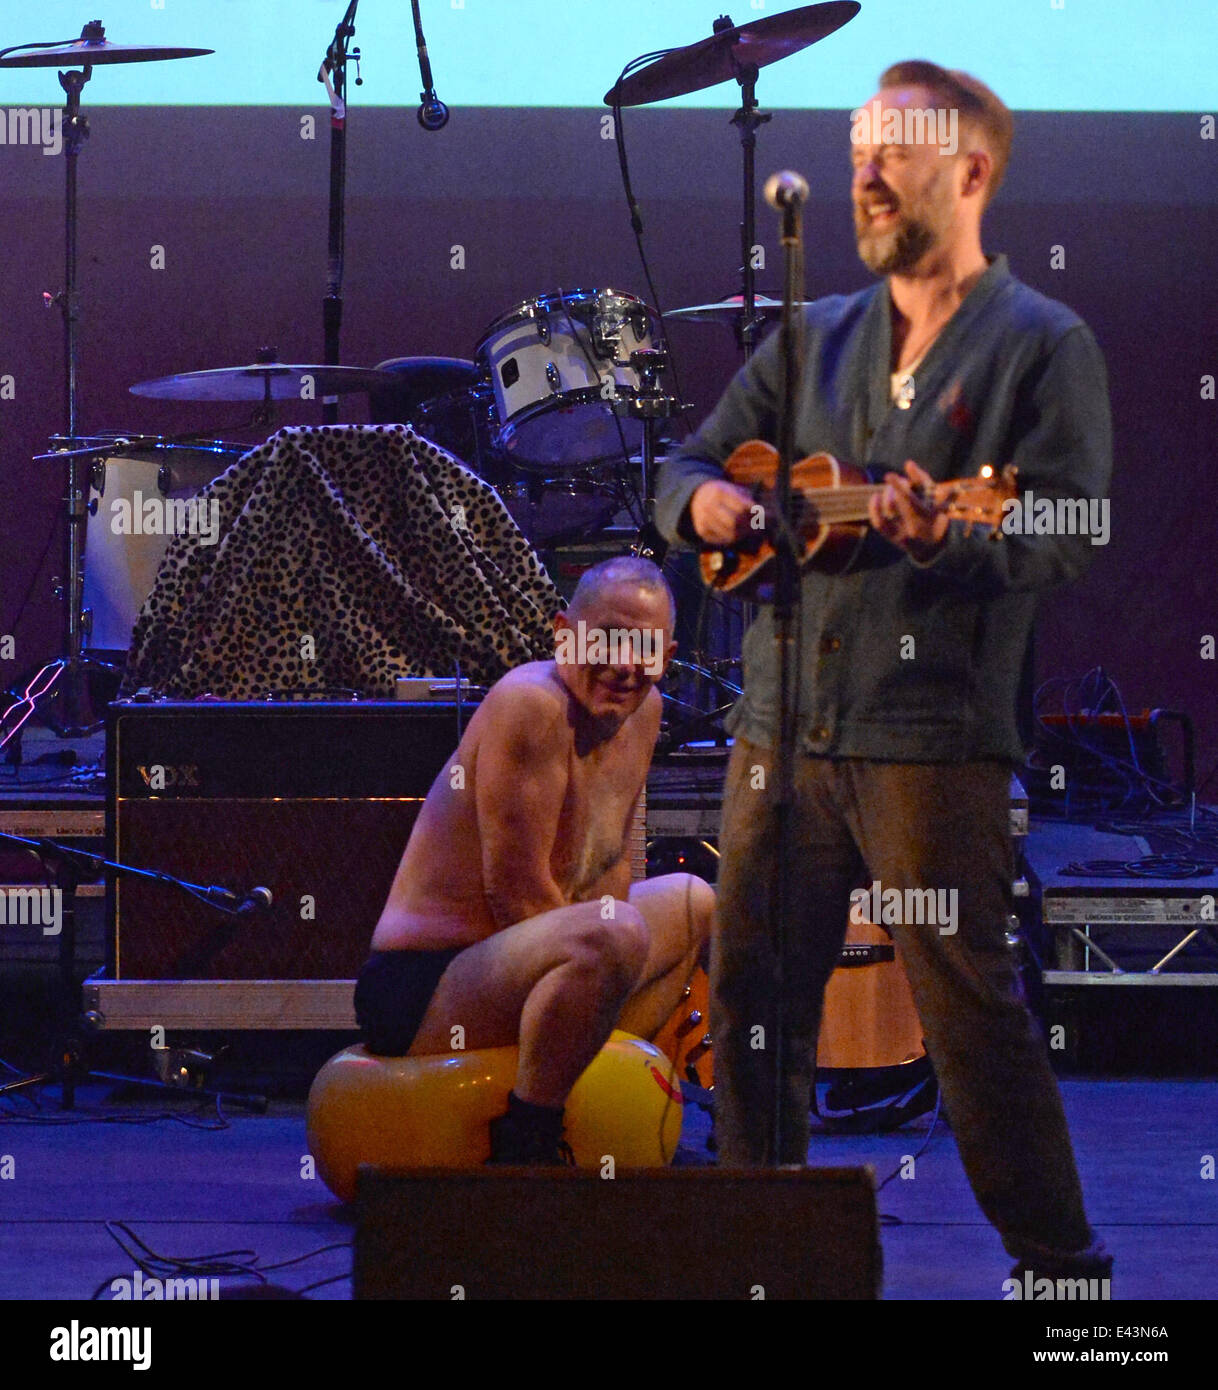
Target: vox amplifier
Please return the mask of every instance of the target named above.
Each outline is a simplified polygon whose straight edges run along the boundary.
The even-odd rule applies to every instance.
[[[236,917],[157,879],[118,875],[111,888],[107,972],[112,980],[352,980],[362,964],[404,847],[424,797],[459,743],[458,712],[453,703],[392,701],[259,703],[166,702],[111,705],[107,727],[108,774],[106,832],[112,858],[142,869],[164,871],[196,885],[219,885],[241,896],[258,886],[269,890],[270,901]],[[474,704],[464,701],[461,714],[468,719]]]

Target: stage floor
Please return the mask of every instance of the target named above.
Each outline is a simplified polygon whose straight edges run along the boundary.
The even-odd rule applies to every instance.
[[[105,1222],[125,1221],[154,1251],[181,1257],[242,1249],[255,1252],[262,1269],[332,1244],[341,1246],[267,1275],[271,1282],[294,1290],[339,1275],[309,1295],[319,1299],[348,1299],[353,1216],[330,1197],[320,1180],[300,1176],[306,1147],[302,1103],[275,1102],[265,1117],[231,1113],[223,1130],[200,1130],[176,1122],[56,1124],[58,1091],[46,1089],[40,1113],[52,1124],[0,1120],[0,1155],[12,1156],[0,1185],[0,1299],[80,1299],[112,1278],[133,1279],[134,1266],[107,1232]],[[1214,1152],[1213,1116],[1218,1112],[1218,1080],[1065,1080],[1061,1083],[1093,1223],[1117,1258],[1112,1289],[1114,1299],[1211,1300],[1218,1297],[1218,1186],[1202,1177],[1203,1156]],[[879,1193],[885,1266],[884,1298],[892,1300],[998,1300],[1011,1263],[972,1199],[950,1132],[941,1120],[911,1179],[896,1177]],[[929,1115],[892,1135],[870,1136],[814,1135],[808,1161],[818,1167],[870,1163],[880,1181],[921,1148],[929,1129]],[[706,1117],[690,1110],[679,1157],[705,1162]],[[105,1104],[106,1092],[92,1085],[80,1094],[82,1111],[134,1118],[137,1103]],[[35,1113],[28,1102],[9,1101],[9,1114]],[[248,1287],[252,1280],[224,1279],[222,1288]]]

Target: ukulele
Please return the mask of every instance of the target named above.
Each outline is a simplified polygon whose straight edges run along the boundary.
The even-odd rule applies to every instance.
[[[791,471],[792,498],[795,503],[795,533],[802,550],[801,569],[812,568],[838,574],[852,562],[869,527],[869,500],[886,486],[871,482],[862,470],[823,452],[795,462]],[[711,589],[759,600],[757,590],[773,580],[774,554],[772,519],[779,458],[777,449],[762,440],[749,440],[737,447],[723,466],[727,480],[751,491],[756,501],[754,534],[745,536],[729,548],[705,548],[699,557],[702,577]],[[991,528],[991,539],[1000,539],[1004,502],[1016,496],[1016,471],[1012,465],[998,473],[987,464],[975,478],[948,480],[914,492],[930,509],[964,521],[969,531],[976,525]]]

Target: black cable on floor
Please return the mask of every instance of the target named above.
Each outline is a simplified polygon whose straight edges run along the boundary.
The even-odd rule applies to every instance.
[[[349,1242],[332,1242],[290,1259],[265,1265],[260,1264],[257,1252],[250,1249],[235,1249],[200,1255],[180,1257],[163,1255],[155,1251],[124,1222],[105,1222],[106,1230],[132,1262],[134,1267],[147,1277],[160,1281],[189,1278],[197,1280],[228,1278],[252,1278],[262,1285],[268,1285],[267,1274],[302,1262],[333,1250],[352,1248]],[[94,1291],[90,1298],[97,1302],[103,1292],[118,1280],[130,1278],[126,1272],[107,1276]],[[348,1271],[291,1291],[297,1294],[351,1277]]]

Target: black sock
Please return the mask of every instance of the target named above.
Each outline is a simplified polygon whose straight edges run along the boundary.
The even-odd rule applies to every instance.
[[[508,1115],[521,1123],[545,1132],[552,1132],[556,1135],[561,1133],[564,1111],[563,1107],[553,1107],[543,1106],[521,1100],[513,1090],[508,1095]]]

